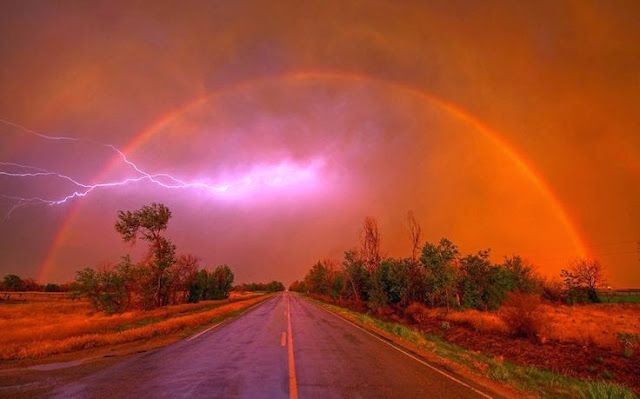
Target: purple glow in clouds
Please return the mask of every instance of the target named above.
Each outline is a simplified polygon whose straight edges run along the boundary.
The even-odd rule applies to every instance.
[[[33,204],[59,205],[80,197],[84,197],[94,190],[102,188],[115,188],[145,181],[166,189],[186,189],[199,190],[219,198],[235,199],[251,196],[251,198],[275,189],[291,189],[295,186],[309,185],[317,180],[318,171],[325,163],[320,157],[303,164],[288,160],[275,163],[265,163],[253,166],[245,170],[214,177],[204,177],[196,179],[182,179],[166,173],[151,173],[132,161],[120,150],[113,145],[100,143],[90,140],[91,143],[109,148],[118,154],[122,161],[134,175],[119,180],[93,183],[84,183],[68,175],[34,166],[9,162],[0,162],[0,166],[6,169],[0,171],[0,176],[15,178],[45,178],[62,179],[76,187],[62,196],[50,198],[40,196],[26,197],[3,194],[2,197],[15,202],[6,215],[7,218],[18,208]],[[87,141],[70,137],[51,136],[36,132],[14,123],[0,120],[23,131],[47,140]]]

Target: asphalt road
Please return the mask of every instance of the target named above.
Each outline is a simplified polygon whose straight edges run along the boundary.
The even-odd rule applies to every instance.
[[[102,371],[71,384],[60,387],[52,392],[53,397],[120,398],[168,398],[183,397],[206,398],[475,398],[482,397],[479,391],[455,377],[445,375],[417,359],[294,294],[282,293],[232,322],[156,351],[133,356]]]

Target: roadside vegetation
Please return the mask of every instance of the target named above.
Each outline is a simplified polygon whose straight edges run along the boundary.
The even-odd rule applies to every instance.
[[[154,203],[134,211],[119,211],[115,227],[125,242],[134,244],[140,240],[148,245],[148,253],[136,263],[126,254],[118,264],[80,270],[72,283],[63,285],[48,284],[40,287],[33,279],[25,279],[13,274],[3,277],[1,288],[7,291],[0,298],[0,360],[34,359],[97,348],[104,348],[156,338],[166,343],[188,335],[199,328],[239,314],[249,307],[270,297],[270,295],[240,292],[231,293],[235,276],[227,264],[212,269],[202,268],[194,255],[177,254],[176,247],[164,234],[171,216],[170,210],[162,204]],[[262,291],[273,291],[284,288],[283,283],[273,282],[256,288],[270,288]],[[44,291],[35,296],[11,294],[29,290]]]
[[[115,227],[125,242],[134,244],[139,240],[149,243],[147,255],[138,263],[133,263],[129,255],[125,256],[116,266],[106,266],[98,269],[86,268],[78,272],[74,285],[74,291],[77,296],[87,297],[93,306],[98,310],[110,313],[116,313],[134,309],[152,309],[164,306],[207,299],[222,299],[227,298],[233,285],[234,276],[227,264],[219,266],[212,271],[200,268],[198,258],[192,255],[177,255],[175,245],[163,235],[172,213],[165,205],[154,203],[135,211],[119,211]]]
[[[228,300],[206,300],[199,303],[189,303],[164,307],[153,310],[134,310],[112,315],[96,311],[88,301],[30,302],[6,304],[0,304],[0,350],[0,360],[12,360],[42,358],[54,355],[133,342],[163,336],[174,335],[176,340],[192,333],[199,328],[239,314],[247,308],[270,297],[269,295],[249,293],[243,294],[233,293]]]
[[[613,296],[601,289],[606,285],[602,265],[594,259],[579,259],[572,261],[556,280],[543,279],[535,272],[535,268],[519,256],[508,257],[499,265],[490,261],[489,250],[482,250],[474,254],[462,254],[454,243],[444,237],[437,243],[422,243],[421,228],[410,212],[408,219],[411,253],[405,258],[384,257],[381,248],[381,236],[374,218],[365,218],[358,247],[346,252],[342,260],[324,259],[313,265],[303,280],[292,283],[290,289],[357,311],[382,322],[411,328],[443,342],[503,360],[518,367],[532,368],[566,378],[581,379],[623,384],[640,392],[640,306],[633,304],[600,303]]]

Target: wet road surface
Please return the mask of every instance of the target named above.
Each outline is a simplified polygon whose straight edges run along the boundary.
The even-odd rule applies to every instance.
[[[169,398],[182,397],[205,398],[473,398],[483,397],[479,391],[455,377],[446,375],[388,344],[379,338],[356,327],[336,316],[294,294],[282,293],[256,307],[248,313],[229,323],[156,351],[132,356],[98,373],[52,391],[52,396],[63,398]]]

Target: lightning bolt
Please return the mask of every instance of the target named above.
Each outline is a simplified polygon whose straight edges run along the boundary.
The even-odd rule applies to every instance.
[[[254,170],[235,180],[221,184],[210,184],[203,181],[190,181],[181,179],[166,173],[151,173],[131,160],[119,149],[115,145],[102,143],[91,139],[51,135],[38,132],[16,123],[0,118],[0,123],[18,130],[47,140],[83,142],[104,147],[116,154],[121,160],[135,175],[120,180],[92,183],[82,182],[68,175],[36,166],[10,162],[0,162],[0,176],[11,178],[53,178],[66,181],[75,187],[69,193],[57,198],[29,197],[24,197],[2,194],[0,196],[14,203],[4,218],[8,218],[18,209],[29,205],[40,204],[53,206],[63,204],[75,199],[83,197],[98,189],[119,187],[143,181],[147,181],[165,189],[198,189],[214,194],[221,194],[232,191],[248,191],[257,184],[277,187],[312,179],[315,171],[324,162],[316,160],[306,167],[293,166],[286,162],[261,168]]]

